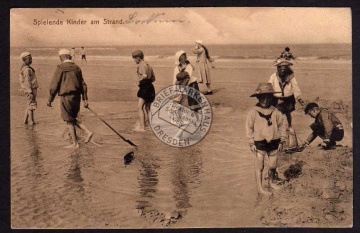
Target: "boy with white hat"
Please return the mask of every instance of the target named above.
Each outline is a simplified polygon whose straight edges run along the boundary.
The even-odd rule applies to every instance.
[[[87,86],[83,78],[81,68],[71,61],[71,57],[69,49],[61,49],[59,52],[59,56],[62,63],[58,65],[50,85],[50,93],[47,105],[50,107],[57,93],[60,97],[61,118],[66,121],[68,126],[73,143],[66,148],[79,147],[76,135],[76,126],[85,131],[86,135],[85,143],[89,142],[93,134],[87,127],[78,120],[77,121],[77,116],[80,110],[81,96],[84,102],[84,107],[88,108]]]
[[[36,99],[37,93],[37,88],[39,87],[35,73],[35,70],[30,66],[32,63],[32,57],[30,53],[28,52],[23,52],[20,56],[20,57],[23,61],[23,63],[21,67],[20,76],[20,84],[24,92],[28,99],[28,103],[27,107],[25,111],[25,116],[24,123],[33,125],[37,123],[35,121],[34,118],[34,112],[37,107],[37,103]],[[29,120],[28,122],[29,118],[30,116],[30,122]]]
[[[273,94],[276,93],[270,83],[260,83],[254,94],[249,97],[257,97],[258,102],[254,108],[249,111],[246,121],[246,134],[249,141],[250,150],[256,155],[256,163],[257,167],[255,169],[258,192],[262,194],[271,195],[271,192],[265,191],[262,186],[262,174],[264,167],[264,161],[266,155],[269,159],[269,169],[270,187],[274,189],[280,189],[279,185],[281,181],[277,176],[277,171],[276,173],[278,154],[283,148],[283,144],[285,140],[287,124],[287,122],[282,113],[273,106],[272,105]]]

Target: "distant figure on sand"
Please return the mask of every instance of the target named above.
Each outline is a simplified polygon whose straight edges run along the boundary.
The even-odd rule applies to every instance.
[[[286,47],[279,57],[278,58],[278,59],[282,59],[290,61],[291,60],[295,60],[295,59],[291,52],[290,53],[290,48],[288,47]]]
[[[70,56],[72,57],[71,60],[73,63],[75,60],[76,54],[75,47],[73,47],[70,52]]]
[[[325,145],[322,149],[329,150],[336,149],[336,141],[341,141],[344,136],[344,131],[343,126],[339,119],[332,113],[328,109],[319,107],[317,103],[309,103],[304,110],[306,115],[308,115],[315,119],[314,123],[310,125],[312,132],[304,142],[303,148],[308,145],[318,136],[322,138]]]
[[[145,127],[150,120],[149,112],[151,103],[155,100],[155,89],[153,84],[152,84],[155,80],[155,76],[154,72],[152,68],[144,59],[144,55],[141,50],[137,50],[132,53],[132,57],[137,65],[137,81],[139,88],[137,95],[138,98],[139,96],[138,109],[140,121],[139,125],[135,127],[134,131],[139,132],[145,132]]]
[[[271,195],[271,193],[264,190],[262,185],[264,164],[265,156],[268,156],[269,162],[269,169],[270,187],[274,189],[279,189],[282,182],[282,180],[277,177],[277,162],[279,151],[283,150],[283,145],[286,135],[287,122],[280,111],[277,110],[272,104],[273,94],[276,93],[270,83],[259,83],[258,87],[255,92],[249,97],[257,97],[258,101],[255,107],[248,112],[246,123],[246,134],[249,141],[250,149],[256,156],[256,166],[255,170],[256,176],[257,188],[259,193],[264,194]]]
[[[86,135],[85,143],[89,142],[93,134],[88,128],[77,119],[78,114],[80,110],[81,96],[84,102],[84,107],[87,109],[88,105],[87,86],[83,78],[81,68],[75,64],[71,61],[71,57],[69,49],[61,49],[59,52],[59,57],[62,63],[58,65],[55,72],[50,85],[50,94],[47,105],[48,107],[52,107],[51,105],[57,93],[60,97],[60,102],[61,116],[63,120],[67,122],[67,126],[68,126],[73,143],[69,146],[67,148],[79,147],[78,141],[76,135],[76,126],[85,131]]]
[[[86,63],[87,62],[86,57],[86,52],[84,47],[81,47],[80,54],[81,54],[81,58],[82,62],[84,59]]]
[[[181,50],[175,54],[175,64],[177,65],[174,70],[173,85],[188,86],[193,88],[199,92],[199,88],[196,77],[192,75],[194,69],[190,62],[187,60],[187,56],[185,51]],[[193,110],[196,117],[198,119],[197,112],[201,110],[200,102],[199,103],[189,95],[184,94],[180,94],[180,98],[178,101],[181,105],[185,106]],[[186,124],[181,126],[178,132],[175,136],[175,138],[181,139],[184,131],[190,123]]]
[[[275,65],[277,68],[277,72],[273,73],[270,78],[268,82],[271,83],[276,93],[274,94],[273,105],[285,115],[287,119],[289,127],[293,126],[292,125],[292,121],[291,112],[295,110],[296,99],[303,106],[304,102],[301,98],[301,92],[299,88],[298,84],[293,71],[289,68],[292,64],[291,62],[284,60],[278,60]]]
[[[201,83],[205,82],[207,89],[207,93],[204,95],[212,95],[213,93],[211,89],[211,83],[210,70],[208,64],[208,62],[212,62],[215,60],[210,57],[208,49],[204,46],[202,41],[200,40],[196,40],[195,45],[195,49],[192,50],[194,54],[197,54],[197,60],[199,76],[198,82]]]
[[[20,56],[23,62],[20,72],[20,84],[23,91],[27,98],[27,106],[25,112],[25,116],[24,123],[33,125],[36,124],[34,117],[34,112],[37,107],[37,103],[36,98],[37,94],[37,90],[39,86],[36,77],[34,68],[30,66],[32,63],[32,55],[28,52],[23,52]],[[30,117],[30,122],[29,120]]]

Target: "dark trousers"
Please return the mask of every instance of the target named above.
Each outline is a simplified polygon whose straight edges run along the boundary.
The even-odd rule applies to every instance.
[[[291,125],[292,121],[291,112],[295,110],[295,105],[296,103],[294,95],[290,95],[292,96],[279,98],[275,97],[273,99],[272,105],[275,107],[286,116],[288,122],[289,128]]]
[[[333,128],[332,133],[330,137],[330,143],[331,145],[335,145],[336,143],[336,141],[340,141],[342,140],[344,136],[344,132],[343,127],[342,125],[338,125]],[[315,133],[323,139],[325,139],[325,130],[315,123],[310,126]]]

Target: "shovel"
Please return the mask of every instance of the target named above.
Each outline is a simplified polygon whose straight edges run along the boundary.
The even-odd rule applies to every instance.
[[[96,116],[106,125],[115,133],[124,141],[131,145],[131,146],[135,147],[136,150],[137,146],[138,145],[136,145],[132,142],[129,140],[125,138],[121,135],[112,127],[104,120],[95,112],[91,109],[88,106],[87,108]]]

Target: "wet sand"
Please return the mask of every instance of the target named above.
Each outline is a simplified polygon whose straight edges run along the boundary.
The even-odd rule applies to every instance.
[[[212,70],[214,95],[207,97],[213,108],[213,122],[209,133],[200,143],[188,148],[174,148],[166,145],[156,138],[150,130],[144,133],[132,132],[137,120],[137,88],[134,75],[135,69],[133,62],[93,61],[81,65],[89,90],[90,107],[122,135],[140,147],[135,153],[135,159],[130,165],[124,166],[124,155],[132,149],[87,109],[81,108],[80,118],[94,133],[93,141],[101,145],[101,147],[92,143],[84,144],[84,135],[80,134],[80,150],[64,149],[70,141],[62,136],[66,126],[60,117],[58,97],[51,108],[46,107],[47,89],[58,60],[36,60],[35,56],[33,60],[41,88],[38,95],[38,108],[34,114],[39,125],[27,126],[22,124],[25,100],[19,93],[18,74],[20,63],[16,58],[11,60],[11,217],[12,228],[140,228],[243,227],[280,226],[349,227],[352,222],[352,148],[351,61],[337,60],[299,61],[293,67],[305,100],[318,102],[336,112],[345,127],[345,137],[337,151],[322,151],[316,146],[322,141],[317,139],[302,153],[281,156],[278,169],[281,177],[290,164],[304,161],[302,176],[286,183],[283,189],[275,192],[271,198],[259,196],[256,190],[254,170],[254,157],[248,148],[244,125],[247,112],[257,101],[249,97],[260,82],[266,82],[275,69],[268,60],[239,60],[235,62],[215,62],[216,68]],[[157,79],[155,86],[157,92],[172,83],[173,61],[154,60],[148,62],[153,66]],[[298,109],[294,113],[294,126],[299,138],[305,139],[310,130],[311,118],[304,116],[302,107],[297,105]],[[333,104],[341,99],[343,108]],[[319,187],[325,179],[328,185]],[[201,85],[201,90],[205,92],[205,87]]]

